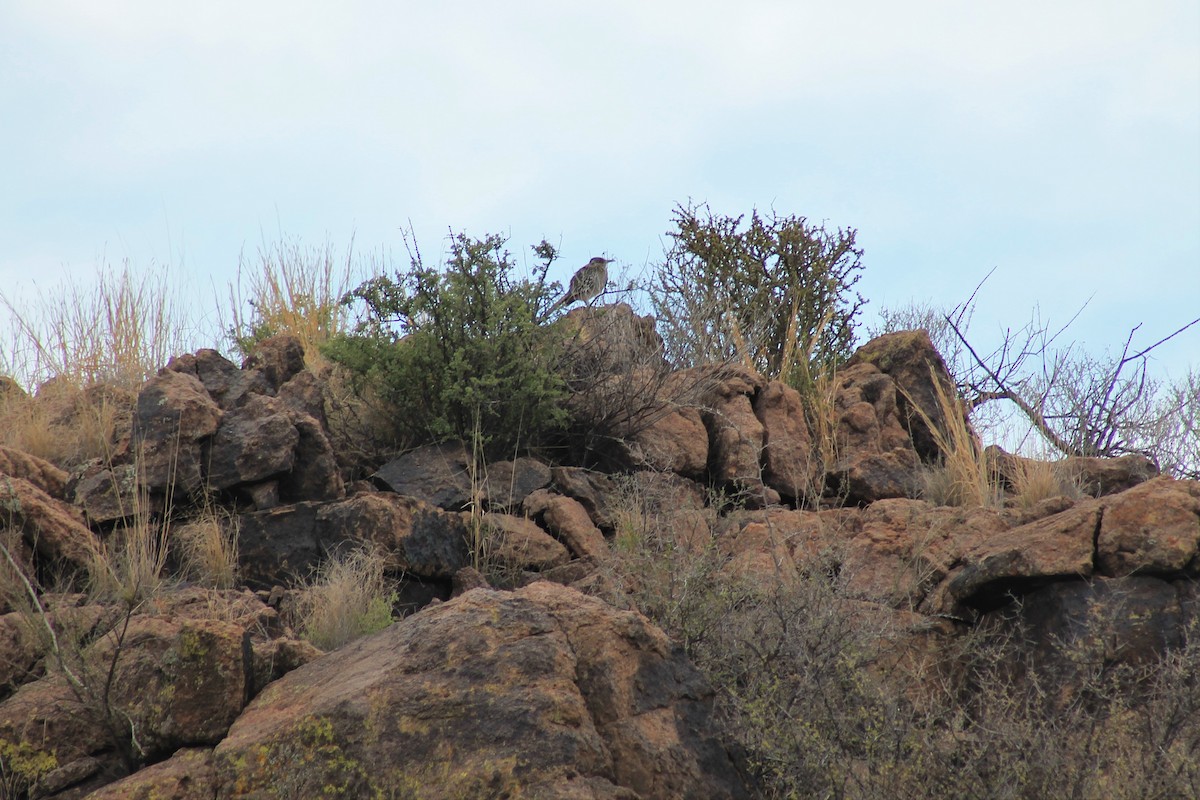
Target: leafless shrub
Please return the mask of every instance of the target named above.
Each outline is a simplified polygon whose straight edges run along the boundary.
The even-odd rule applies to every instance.
[[[1193,370],[1173,384],[1154,378],[1148,372],[1148,359],[1155,349],[1200,323],[1195,319],[1145,347],[1134,347],[1134,338],[1142,325],[1131,329],[1118,355],[1097,356],[1079,351],[1078,343],[1061,344],[1066,331],[1082,309],[1065,325],[1054,330],[1036,310],[1024,327],[1008,330],[997,347],[989,352],[979,352],[967,337],[980,283],[968,301],[948,311],[919,305],[884,313],[882,332],[917,326],[928,330],[948,364],[978,428],[995,430],[1011,417],[999,401],[1008,401],[1028,422],[1030,432],[1063,455],[1114,457],[1132,453],[1151,457],[1166,472],[1181,477],[1200,475],[1198,412],[1200,405],[1200,381]]]
[[[699,407],[721,378],[720,369],[673,371],[664,358],[662,341],[650,318],[638,316],[627,303],[573,310],[556,324],[564,337],[562,371],[569,391],[570,429],[569,441],[578,459],[621,462],[622,445],[678,407]]]
[[[1200,642],[1192,631],[1182,646],[1149,663],[1123,667],[1079,649],[1104,638],[1106,621],[1100,619],[1076,640],[1057,644],[1058,655],[1074,667],[1060,672],[1035,657],[1030,631],[990,614],[976,629],[936,633],[936,647],[915,644],[933,633],[911,628],[911,617],[851,597],[837,556],[815,560],[790,581],[752,580],[726,568],[715,513],[698,535],[629,486],[619,496],[611,575],[596,590],[642,610],[675,637],[717,688],[724,734],[738,743],[763,797],[898,798],[959,797],[984,798],[1104,797],[1157,798],[1196,796],[1200,781]]]

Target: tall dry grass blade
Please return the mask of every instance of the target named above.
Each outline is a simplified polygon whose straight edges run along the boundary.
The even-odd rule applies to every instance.
[[[916,401],[905,392],[910,404],[932,433],[941,455],[941,463],[926,471],[924,497],[937,505],[963,506],[997,506],[1000,502],[999,478],[994,464],[989,462],[971,430],[960,401],[930,367],[930,377],[943,424],[936,424]]]
[[[347,332],[352,325],[351,310],[340,302],[347,293],[368,279],[382,273],[382,258],[361,259],[355,253],[352,241],[343,259],[336,258],[332,245],[306,247],[293,240],[259,248],[257,267],[243,272],[246,263],[239,264],[238,283],[228,288],[232,323],[230,329],[238,349],[247,355],[260,340],[279,334],[290,334],[300,340],[311,368],[325,363],[319,351],[320,345],[334,335]],[[246,281],[247,297],[242,296],[243,276]]]

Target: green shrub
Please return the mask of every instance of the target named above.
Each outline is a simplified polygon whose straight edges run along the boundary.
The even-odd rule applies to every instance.
[[[484,457],[511,457],[514,450],[538,444],[564,427],[566,387],[556,367],[561,346],[539,323],[554,298],[557,286],[545,284],[545,273],[557,254],[546,243],[534,248],[541,261],[532,278],[513,278],[514,265],[502,237],[491,235],[476,240],[461,233],[452,237],[444,271],[425,267],[419,251],[414,248],[409,272],[372,279],[347,295],[343,302],[364,301],[368,314],[352,334],[335,337],[323,348],[327,356],[348,368],[360,388],[369,390],[395,410],[396,432],[403,446],[453,439],[481,442]]]
[[[680,367],[733,359],[772,378],[780,377],[797,385],[806,385],[811,374],[837,365],[851,354],[863,298],[853,288],[860,276],[862,250],[855,245],[856,230],[848,229],[831,232],[800,217],[751,213],[750,218],[714,215],[707,206],[679,205],[674,214],[675,230],[668,233],[672,243],[648,291],[671,359]]]

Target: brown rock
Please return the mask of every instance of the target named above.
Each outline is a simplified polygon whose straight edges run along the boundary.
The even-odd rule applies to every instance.
[[[749,796],[726,751],[711,736],[712,690],[661,632],[636,613],[621,612],[567,588],[543,581],[509,594],[481,588],[429,609],[295,670],[266,689],[242,715],[213,754],[222,797],[255,797],[271,792],[292,797],[317,796],[325,786],[335,785],[349,796],[396,795],[417,786],[429,799],[491,796],[720,799]]]
[[[261,373],[255,370],[241,370],[214,349],[201,349],[195,353],[172,358],[164,369],[189,374],[197,378],[221,409],[228,410],[240,405],[248,396],[256,394],[271,394],[272,390]]]
[[[957,401],[957,389],[941,355],[932,344],[927,331],[920,329],[886,334],[875,338],[858,349],[844,367],[849,368],[859,364],[871,364],[894,381],[896,388],[897,420],[909,435],[913,447],[920,458],[927,463],[935,463],[942,454],[930,424],[936,429],[946,430],[947,422],[938,395]],[[967,425],[966,409],[958,411]]]
[[[12,746],[19,742],[53,756],[61,768],[76,764],[82,767],[72,780],[82,780],[97,772],[117,777],[123,768],[118,752],[130,762],[161,759],[183,746],[214,744],[222,738],[247,701],[249,673],[249,638],[240,626],[214,620],[176,621],[150,617],[134,617],[83,649],[82,664],[73,668],[83,687],[75,691],[58,672],[25,685],[0,705],[0,744]]]
[[[158,496],[151,498],[139,493],[137,465],[133,464],[106,465],[100,458],[87,462],[73,472],[67,487],[67,494],[73,505],[81,509],[89,524],[103,524],[133,518],[139,510],[154,513],[160,511],[161,502]]]
[[[296,450],[300,435],[286,405],[277,399],[263,395],[251,395],[242,405],[226,412],[207,449],[207,476],[209,485],[215,489],[227,489],[240,484],[250,484],[291,472],[296,459]]]
[[[133,439],[144,485],[152,490],[164,491],[174,484],[190,494],[203,488],[200,443],[215,433],[221,421],[222,412],[195,376],[166,369],[145,384],[138,395],[137,410],[133,426]]]
[[[468,562],[467,530],[458,514],[448,512],[412,497],[379,492],[357,495],[344,501],[325,505],[318,510],[317,519],[323,541],[331,542],[347,540],[374,543],[386,554],[388,570],[428,578],[450,578]]]
[[[524,500],[531,492],[548,486],[552,478],[550,467],[534,458],[520,457],[512,461],[502,461],[488,465],[486,469],[487,475],[484,489],[486,493],[488,508],[493,511],[508,511],[515,508],[519,508]]]
[[[288,636],[281,636],[271,639],[256,639],[251,642],[252,682],[250,696],[254,696],[269,684],[296,668],[324,655],[321,650],[309,642]]]
[[[488,513],[483,516],[483,524],[491,535],[488,555],[506,567],[542,571],[564,564],[571,558],[565,547],[530,520],[505,514]]]
[[[42,601],[47,612],[43,618],[40,612],[16,611],[0,615],[0,698],[7,697],[20,685],[40,677],[44,674],[46,665],[43,659],[51,649],[51,640],[46,629],[47,623],[59,638],[74,637],[79,640],[88,640],[94,637],[95,632],[116,622],[115,611],[98,606],[52,608],[49,597],[43,596]]]
[[[1012,595],[1019,595],[1038,585],[1052,580],[1086,578],[1093,574],[1094,543],[1100,521],[1101,509],[1098,501],[1088,501],[1063,512],[1001,533],[971,546],[961,556],[960,563],[931,595],[932,609],[956,614],[956,605],[987,610],[1006,601]]]
[[[598,472],[576,467],[559,466],[552,469],[553,486],[560,493],[577,501],[582,504],[593,523],[601,529],[612,530],[614,523],[614,515],[609,500],[617,492],[617,486],[609,476]]]
[[[305,355],[303,346],[297,337],[287,334],[279,334],[259,342],[254,348],[253,353],[243,361],[243,371],[254,370],[260,372],[273,394],[281,387],[305,368]]]
[[[87,795],[87,800],[213,800],[216,796],[216,774],[213,768],[212,748],[182,748],[166,760],[144,768],[129,776]]]
[[[917,609],[925,600],[930,591],[947,577],[951,569],[963,556],[963,552],[979,544],[990,542],[1003,535],[1008,526],[1000,513],[992,509],[977,507],[960,508],[932,506],[922,500],[890,499],[876,502],[861,511],[856,520],[859,529],[845,547],[841,576],[850,595],[883,603],[895,609]]]
[[[701,413],[697,408],[686,406],[670,406],[664,404],[648,414],[636,430],[622,440],[622,462],[629,468],[671,472],[692,479],[703,479],[709,455],[708,436]]]
[[[241,515],[237,518],[238,532],[238,575],[248,588],[269,590],[276,585],[289,585],[312,574],[323,560],[328,549],[336,546],[340,540],[329,538],[324,530],[317,523],[318,503],[303,502]]]
[[[84,523],[83,517],[74,507],[54,498],[24,479],[5,477],[0,483],[0,530],[9,529],[19,531],[41,565],[48,566],[52,563],[79,572],[85,572],[91,560],[99,554],[99,544],[94,534]]]
[[[895,381],[870,364],[862,363],[839,372],[835,406],[838,417],[837,430],[837,460],[829,479],[835,490],[848,503],[866,504],[880,499],[906,497],[912,494],[916,485],[919,460],[907,433],[899,421]]]
[[[576,500],[543,489],[532,493],[525,499],[524,510],[529,516],[542,519],[542,525],[564,542],[575,557],[605,561],[608,556],[608,548],[602,532],[596,527],[584,506]]]
[[[447,510],[456,511],[465,509],[472,500],[471,460],[463,443],[456,442],[418,448],[386,464],[370,477],[381,488],[403,495],[414,497]]]
[[[1120,493],[1145,482],[1159,475],[1159,469],[1152,461],[1144,456],[1132,454],[1116,458],[1069,457],[1057,463],[1065,479],[1075,482],[1084,493],[1094,497]]]
[[[593,307],[577,307],[566,314],[555,324],[563,333],[567,356],[575,374],[590,376],[629,374],[639,368],[661,368],[665,366],[663,344],[653,317],[637,315],[626,302]]]
[[[1200,543],[1200,482],[1175,480],[1169,477],[1160,477],[1106,499],[1097,544],[1097,569],[1101,574],[1118,577],[1134,574],[1174,575],[1189,570],[1193,575],[1200,574],[1200,561],[1196,558]]]
[[[45,460],[21,451],[0,445],[0,476],[23,479],[55,499],[65,499],[64,493],[69,474]]]
[[[322,562],[327,554],[348,543],[368,543],[380,547],[390,571],[422,577],[448,579],[468,561],[466,529],[459,515],[444,511],[414,498],[385,492],[360,493],[343,501],[328,503],[298,503],[239,516],[239,573],[247,586],[264,590],[308,577]]]
[[[713,387],[705,402],[702,415],[708,432],[710,445],[709,472],[712,479],[718,485],[751,489],[762,485],[761,459],[765,438],[765,431],[752,406],[751,399],[764,385],[762,377],[749,370],[733,367],[719,367],[720,380]]]
[[[322,500],[334,500],[345,496],[345,487],[339,471],[336,456],[325,429],[318,420],[311,416],[292,411],[290,417],[298,435],[292,469],[280,481],[280,496],[283,501]]]
[[[323,431],[328,429],[324,393],[321,380],[309,370],[305,369],[296,374],[278,389],[277,396],[283,403],[299,414],[311,417],[319,423]]]
[[[799,392],[780,381],[769,381],[754,399],[753,409],[764,430],[763,466],[763,482],[789,501],[804,497],[812,489],[816,477],[817,465],[813,455],[811,438]]]

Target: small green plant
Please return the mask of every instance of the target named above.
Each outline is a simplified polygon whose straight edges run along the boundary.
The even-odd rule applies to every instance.
[[[652,279],[649,292],[671,360],[681,366],[728,362],[742,363],[771,378],[779,377],[799,387],[809,382],[812,374],[825,371],[849,357],[864,300],[853,288],[860,276],[862,250],[856,246],[854,229],[830,231],[801,217],[751,214],[749,218],[714,215],[707,206],[679,205],[674,214],[675,230],[668,233],[672,243],[657,274]]]
[[[443,271],[425,265],[418,249],[413,245],[410,270],[369,280],[345,298],[345,302],[364,301],[368,314],[353,334],[333,338],[323,350],[333,360],[349,368],[359,388],[372,391],[400,413],[393,415],[402,446],[453,439],[469,441],[478,428],[485,458],[509,457],[520,447],[542,443],[565,426],[565,384],[556,367],[561,343],[556,343],[550,329],[539,325],[559,288],[544,282],[546,271],[557,254],[545,242],[535,250],[542,261],[531,280],[514,278],[514,264],[502,237],[490,235],[478,240],[461,233],[450,238],[450,253]]]
[[[304,638],[323,650],[333,650],[357,638],[383,629],[393,622],[392,609],[398,597],[389,578],[384,574],[384,557],[370,549],[360,548],[330,557],[311,582],[301,589],[300,629]]]

